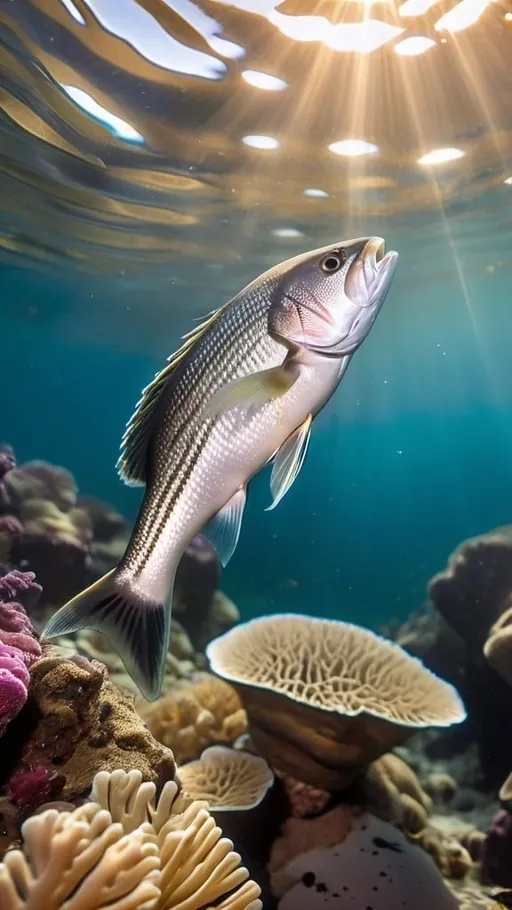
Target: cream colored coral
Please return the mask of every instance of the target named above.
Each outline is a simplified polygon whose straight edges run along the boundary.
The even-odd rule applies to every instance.
[[[447,726],[465,719],[465,710],[454,688],[437,677],[397,645],[363,628],[343,622],[289,614],[262,617],[235,627],[209,644],[206,650],[212,671],[227,681],[277,693],[301,704],[350,716],[367,713],[394,723],[414,727]]]
[[[212,746],[204,751],[199,759],[180,766],[178,773],[184,792],[192,798],[206,801],[211,809],[227,811],[253,808],[261,802],[274,780],[274,776],[266,761],[261,757],[245,751],[231,749],[224,746]]]
[[[200,679],[190,685],[174,689],[153,703],[148,703],[141,700],[136,700],[136,709],[157,741],[171,748],[178,764],[197,759],[204,748],[211,744],[231,742],[247,730],[247,719],[239,697],[233,687],[210,674],[203,674]]]
[[[158,910],[209,910],[211,903],[226,895],[225,899],[215,904],[216,910],[261,910],[260,888],[248,878],[248,872],[241,864],[241,856],[233,850],[233,843],[223,836],[209,812],[206,802],[179,797],[177,784],[170,781],[166,783],[156,804],[155,787],[152,783],[142,783],[142,775],[137,771],[127,772],[117,771],[110,774],[101,771],[95,778],[91,797],[111,813],[114,820],[119,822],[127,833],[149,822],[154,833],[160,853],[161,873],[161,897],[157,905]]]
[[[212,902],[217,910],[261,910],[260,889],[249,877],[231,841],[224,837],[203,802],[186,800],[178,796],[178,785],[173,782],[166,783],[159,799],[155,804],[155,784],[143,781],[139,771],[96,774],[89,803],[71,813],[51,809],[33,817],[23,824],[24,849],[9,852],[0,866],[0,907],[4,910],[126,910],[213,910]]]
[[[122,825],[113,823],[110,813],[93,802],[70,813],[52,809],[28,819],[23,825],[24,851],[14,850],[6,854],[0,868],[0,907],[4,910],[110,910],[152,910],[156,908],[160,893],[158,885],[159,873],[158,849],[150,830],[140,829],[129,835],[124,834]]]

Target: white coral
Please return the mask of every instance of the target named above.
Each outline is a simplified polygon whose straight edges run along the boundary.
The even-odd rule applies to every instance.
[[[100,772],[95,778],[89,803],[71,813],[50,809],[26,821],[23,826],[24,849],[8,852],[0,866],[0,907],[4,910],[146,910],[209,910],[214,901],[216,910],[261,910],[260,889],[249,877],[231,841],[223,837],[204,802],[185,800],[179,796],[176,782],[167,782],[156,804],[154,783],[142,782],[141,772]]]

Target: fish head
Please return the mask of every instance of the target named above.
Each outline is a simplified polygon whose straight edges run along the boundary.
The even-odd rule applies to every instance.
[[[367,237],[334,244],[294,258],[282,264],[279,269],[272,305],[269,311],[269,332],[289,344],[328,355],[343,356],[353,354],[368,334],[387,295],[394,273],[398,254],[394,252],[385,253],[385,241],[379,237]]]

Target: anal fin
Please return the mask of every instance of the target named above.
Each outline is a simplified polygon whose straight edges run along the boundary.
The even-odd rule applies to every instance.
[[[288,438],[280,448],[275,458],[271,476],[270,486],[273,497],[273,501],[266,511],[274,509],[290,488],[299,473],[305,458],[309,442],[313,415],[309,414],[306,419]]]
[[[221,563],[225,568],[237,547],[246,500],[246,487],[240,487],[220,511],[212,518],[201,532],[209,541],[215,549]]]

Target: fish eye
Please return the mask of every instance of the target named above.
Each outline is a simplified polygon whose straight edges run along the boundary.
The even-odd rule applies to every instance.
[[[338,271],[342,267],[346,260],[346,255],[341,251],[327,254],[320,262],[320,270],[326,274],[332,274]]]

